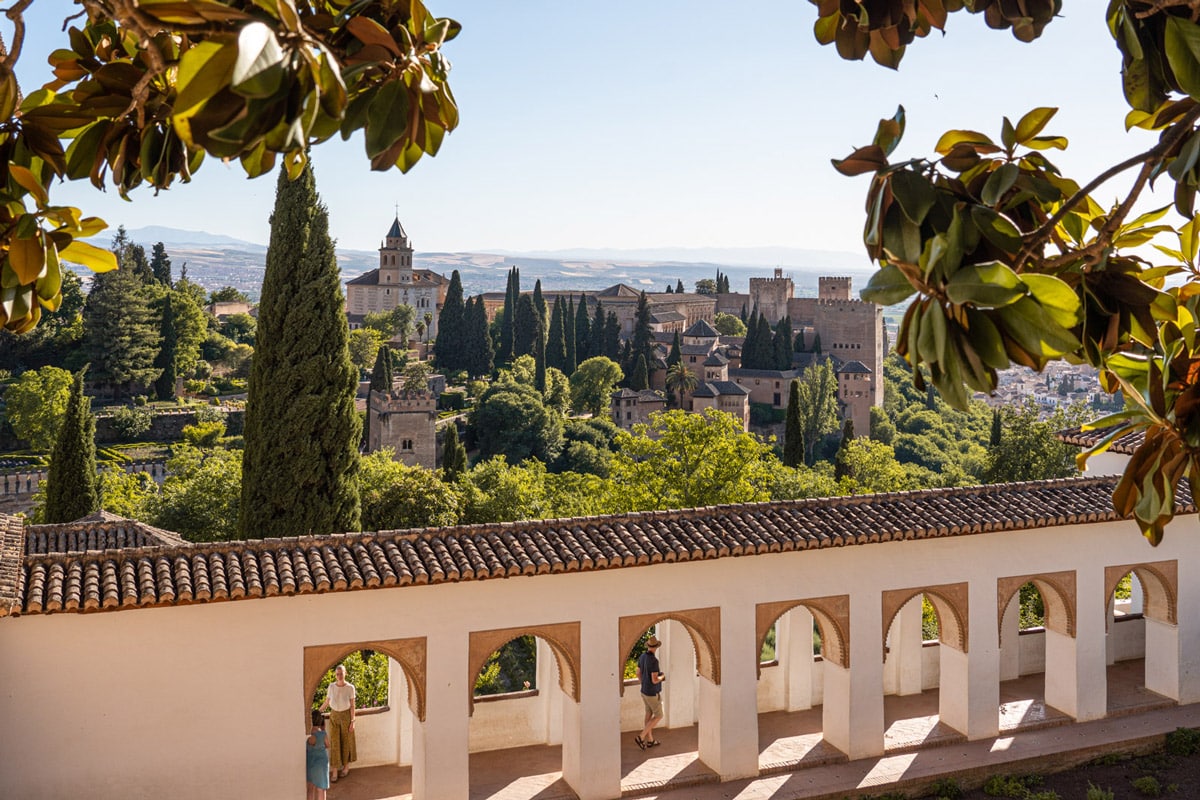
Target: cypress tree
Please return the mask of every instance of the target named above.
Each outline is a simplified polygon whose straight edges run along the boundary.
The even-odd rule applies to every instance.
[[[666,363],[668,368],[676,364],[681,363],[682,358],[681,351],[680,336],[678,331],[674,331],[672,345],[670,349]]]
[[[521,295],[517,303],[513,329],[513,338],[512,359],[514,360],[520,356],[533,354],[535,346],[535,338],[539,338],[538,333],[540,322],[532,298],[528,295]]]
[[[238,532],[244,539],[355,531],[361,520],[357,485],[358,455],[361,427],[354,403],[358,376],[348,354],[348,328],[334,247],[328,232],[328,214],[318,195],[310,161],[294,181],[280,170],[268,249],[244,427],[243,480]]]
[[[566,362],[566,348],[564,324],[564,311],[561,296],[556,299],[550,314],[547,339],[545,346],[545,354],[546,366],[564,370]]]
[[[590,342],[591,338],[591,327],[587,311],[586,297],[581,293],[578,305],[575,309],[575,334],[574,338],[576,357],[576,366],[591,357],[598,354],[592,351]]]
[[[675,290],[675,294],[681,294],[685,293],[684,286],[681,279],[677,279],[677,282]]]
[[[821,340],[819,332],[814,334],[814,336],[812,348],[812,352],[819,355],[822,351],[821,344]]]
[[[434,345],[434,354],[438,368],[443,372],[452,372],[465,368],[464,336],[464,322],[465,310],[462,284],[458,270],[453,270],[446,297],[438,319],[438,336]]]
[[[748,323],[747,308],[745,303],[743,303],[740,313],[740,319],[742,320],[743,324],[747,324],[749,328]]]
[[[794,352],[806,352],[806,347],[804,330],[802,327],[796,335],[794,342]]]
[[[544,298],[540,279],[536,279],[533,294],[533,302],[534,308],[545,329],[548,318],[548,308]]]
[[[83,379],[86,367],[75,375],[65,416],[61,424],[52,453],[45,493],[44,519],[45,523],[64,523],[73,521],[96,511],[100,506],[95,458],[95,422],[90,410],[90,400],[83,395]]]
[[[173,285],[171,270],[171,263],[163,243],[159,242],[152,247],[152,257],[150,263],[150,268],[153,276],[156,281],[161,284],[169,287]]]
[[[992,417],[989,441],[989,446],[994,449],[1001,444],[1002,438],[1002,421],[1000,409],[994,409]]]
[[[606,340],[606,315],[601,301],[597,298],[595,314],[590,333],[589,357],[607,355]]]
[[[786,316],[776,326],[775,336],[772,341],[775,369],[782,370],[789,370],[792,365],[792,343],[790,318]]]
[[[444,437],[442,459],[443,481],[448,482],[453,482],[466,470],[467,456],[465,448],[460,442],[457,432],[457,426],[453,423],[448,425]]]
[[[564,307],[563,321],[564,325],[564,335],[566,347],[566,360],[563,372],[569,377],[574,373],[578,365],[575,329],[576,317],[573,298],[568,296],[567,303]]]
[[[160,330],[160,349],[153,366],[161,371],[154,384],[155,393],[158,401],[174,400],[176,381],[177,336],[171,293],[163,296]]]
[[[668,284],[665,289],[663,293],[673,294],[674,290],[672,286]]]
[[[630,388],[636,391],[641,391],[649,388],[647,362],[644,355],[636,355],[635,366],[630,381]]]
[[[371,373],[369,390],[384,393],[391,393],[393,381],[393,364],[391,348],[385,344],[379,350]]]
[[[539,317],[536,321],[535,337],[533,344],[533,353],[535,361],[535,387],[539,393],[545,394],[546,388],[546,338],[544,334],[544,321]]]
[[[517,300],[519,293],[517,287],[516,266],[509,270],[502,320],[499,350],[498,354],[500,362],[510,362],[513,358],[513,351],[514,329]]]
[[[755,369],[775,369],[775,352],[773,342],[773,333],[770,324],[765,315],[759,315],[758,320],[758,327],[755,338]]]
[[[636,368],[636,358],[643,357],[649,363],[653,356],[653,333],[651,329],[651,314],[648,299],[644,290],[640,294],[635,314],[630,366]]]
[[[835,458],[835,478],[839,479],[843,477],[855,477],[847,461],[849,444],[854,440],[854,428],[852,420],[846,419],[843,426],[842,437]]]
[[[615,312],[608,312],[606,317],[603,331],[604,351],[604,355],[614,361],[620,362],[620,352],[621,348],[620,331],[620,324],[616,316]]]
[[[493,347],[482,295],[478,296],[474,303],[468,302],[466,314],[467,344],[468,363],[467,368],[469,374],[474,377],[480,377],[491,373],[493,366]]]
[[[756,362],[758,328],[757,307],[750,316],[749,320],[745,320],[747,331],[742,344],[742,355],[741,364],[744,369],[755,369],[759,368]]]
[[[793,379],[790,383],[789,402],[786,410],[782,462],[786,467],[800,467],[804,462],[804,442],[800,411],[799,379]]]

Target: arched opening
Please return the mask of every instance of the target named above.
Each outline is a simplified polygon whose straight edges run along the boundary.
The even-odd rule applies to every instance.
[[[308,647],[304,648],[304,723],[307,730],[309,711],[321,705],[334,678],[333,669],[340,664],[346,668],[346,681],[355,686],[354,760],[349,765],[349,775],[330,787],[336,798],[338,786],[343,788],[367,779],[354,775],[359,769],[368,769],[371,783],[385,781],[389,791],[400,797],[411,791],[414,740],[425,714],[425,639],[412,639],[360,642]],[[327,721],[325,730],[332,735],[331,725]],[[390,768],[380,773],[378,767]]]
[[[1107,611],[1106,657],[1107,661],[1107,713],[1111,715],[1169,705],[1179,698],[1179,646],[1177,616],[1177,592],[1175,562],[1162,562],[1155,564],[1126,565],[1106,569]]]
[[[885,751],[898,752],[938,743],[964,740],[964,732],[954,729],[944,717],[947,702],[955,697],[956,687],[943,687],[943,676],[959,675],[967,648],[966,584],[884,592],[883,691],[884,699]]]
[[[999,728],[1002,732],[1031,729],[1063,723],[1070,717],[1054,704],[1054,687],[1047,683],[1047,677],[1059,669],[1074,668],[1068,662],[1073,656],[1071,652],[1055,645],[1074,638],[1073,576],[1070,572],[1070,581],[1064,576],[1024,576],[1001,582],[998,604],[1000,618],[999,641],[1000,649]]]
[[[621,618],[619,628],[622,676],[620,705],[621,755],[621,786],[623,791],[661,787],[713,778],[716,773],[703,762],[704,753],[701,742],[705,727],[721,723],[703,713],[705,685],[711,688],[719,684],[719,617],[712,608],[692,611]],[[652,734],[658,745],[642,750],[634,740],[645,728],[647,712],[637,674],[637,664],[651,636],[662,642],[656,653],[660,671],[668,677],[661,684],[660,699],[664,716],[654,729]]]
[[[841,596],[793,602],[762,604],[758,606],[759,675],[757,690],[759,761],[760,775],[827,763],[844,756],[824,739],[823,694],[826,663],[845,669],[848,653],[848,597]]]
[[[522,796],[569,795],[571,791],[563,778],[563,742],[564,704],[578,702],[579,624],[563,624],[478,632],[470,634],[469,658],[470,684],[470,719],[468,724],[469,782],[471,798],[486,798],[513,792],[518,785]]]

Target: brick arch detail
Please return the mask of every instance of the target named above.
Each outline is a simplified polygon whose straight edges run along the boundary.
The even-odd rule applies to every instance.
[[[351,653],[366,649],[384,653],[399,664],[405,674],[409,706],[415,716],[422,722],[426,717],[426,687],[427,665],[425,636],[416,638],[365,641],[304,647],[304,707],[310,704],[324,674]]]
[[[639,638],[652,626],[669,619],[681,623],[690,636],[697,658],[697,672],[715,684],[720,685],[720,607],[704,608],[635,615],[620,618],[618,631],[619,643],[619,658],[618,675],[623,675],[626,658]],[[624,680],[619,682],[620,694],[624,694]]]
[[[756,604],[756,626],[758,653],[761,653],[767,634],[772,626],[787,612],[802,606],[809,611],[816,621],[821,633],[822,657],[843,668],[849,668],[849,595],[837,595],[824,597]],[[761,663],[758,670],[761,676]]]
[[[969,648],[968,582],[959,583],[888,590],[882,593],[882,614],[881,649],[885,660],[887,637],[893,622],[902,607],[915,597],[923,594],[928,597],[938,618],[939,626],[939,642],[965,653]]]
[[[469,715],[473,715],[475,679],[483,668],[491,654],[508,642],[521,636],[531,635],[546,641],[557,662],[559,684],[563,692],[579,703],[580,697],[580,622],[576,622],[527,626],[471,632],[469,638],[468,675]]]
[[[1141,583],[1145,596],[1144,613],[1146,617],[1173,625],[1178,623],[1178,562],[1174,560],[1166,561],[1113,566],[1105,568],[1105,599],[1106,605],[1114,595],[1118,583],[1125,575],[1131,572],[1136,575]]]
[[[1069,637],[1075,638],[1077,611],[1076,572],[1072,570],[1052,573],[1044,573],[1000,578],[997,582],[997,613],[1000,641],[1003,641],[1003,617],[1009,603],[1025,583],[1033,583],[1042,597],[1045,610],[1045,628]]]

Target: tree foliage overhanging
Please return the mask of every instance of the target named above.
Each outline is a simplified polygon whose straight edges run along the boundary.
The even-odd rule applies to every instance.
[[[1115,509],[1137,519],[1147,539],[1156,544],[1174,513],[1176,486],[1186,477],[1195,495],[1200,489],[1200,225],[1194,202],[1200,182],[1200,28],[1193,3],[1180,1],[1111,0],[1105,14],[1120,57],[1128,126],[1159,132],[1158,143],[1081,183],[1060,172],[1047,153],[1067,148],[1066,138],[1046,132],[1057,109],[1035,108],[1014,121],[1004,117],[998,138],[970,130],[948,130],[935,145],[936,156],[891,163],[889,158],[904,132],[904,109],[880,122],[873,141],[833,164],[844,175],[870,174],[864,244],[879,268],[862,294],[865,299],[888,305],[911,299],[895,347],[908,361],[918,386],[926,373],[949,403],[965,409],[969,390],[992,392],[998,371],[1014,364],[1040,370],[1052,360],[1086,361],[1099,369],[1103,388],[1124,395],[1125,409],[1091,424],[1112,429],[1091,452],[1103,451],[1116,437],[1139,431],[1145,434],[1114,494]],[[945,0],[929,3],[883,0],[866,4],[813,0],[818,7],[817,39],[848,59],[872,58],[886,67],[897,68],[909,43],[945,26],[949,12],[982,12],[989,27],[1010,30],[1021,41],[1035,40],[1061,9],[1061,0]],[[1138,197],[1153,181],[1174,183],[1174,210],[1184,220],[1178,226],[1162,222],[1172,207],[1135,214]],[[1093,196],[1110,177],[1135,170],[1131,189],[1108,208]],[[1134,250],[1152,243],[1167,260],[1153,265]]]
[[[207,155],[238,162],[250,178],[270,172],[280,158],[293,179],[304,169],[307,147],[338,134],[345,138],[362,129],[372,169],[409,169],[425,154],[434,155],[458,121],[457,107],[447,81],[449,65],[440,48],[461,30],[455,21],[430,15],[420,0],[398,3],[369,0],[351,5],[329,0],[146,0],[138,3],[80,0],[65,41],[48,56],[55,77],[40,88],[19,87],[14,69],[23,54],[26,0],[7,11],[15,29],[12,42],[0,44],[0,315],[0,327],[19,333],[35,328],[42,313],[60,306],[64,259],[103,272],[118,266],[112,254],[82,240],[103,231],[106,223],[75,208],[53,204],[49,192],[55,179],[88,180],[100,190],[111,184],[123,198],[144,183],[157,190],[190,180]]]

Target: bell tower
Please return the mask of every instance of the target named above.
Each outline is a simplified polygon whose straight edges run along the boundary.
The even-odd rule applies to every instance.
[[[409,286],[412,282],[412,267],[413,247],[397,216],[391,226],[380,249],[379,283],[384,286],[391,285]]]

